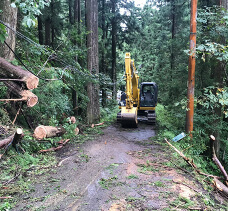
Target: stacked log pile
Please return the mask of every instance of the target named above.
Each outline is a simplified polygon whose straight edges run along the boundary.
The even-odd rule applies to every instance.
[[[39,81],[38,77],[37,77],[28,71],[25,70],[18,66],[16,66],[10,63],[4,59],[0,57],[0,81],[4,81],[3,82],[8,88],[10,92],[14,94],[17,98],[15,99],[1,99],[0,101],[26,101],[28,107],[32,107],[36,105],[38,101],[38,97],[29,90],[31,90],[37,88]]]

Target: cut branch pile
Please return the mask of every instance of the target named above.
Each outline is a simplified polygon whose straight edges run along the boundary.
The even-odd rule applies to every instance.
[[[68,140],[63,141],[65,140],[60,140],[62,141],[58,142],[59,146],[50,148],[49,149],[41,150],[40,149],[39,153],[47,152],[51,152],[56,151],[60,149],[70,141],[70,139],[66,139]]]
[[[1,77],[0,81],[3,81],[4,83],[15,96],[19,98],[15,99],[1,99],[0,101],[26,101],[28,107],[32,107],[36,105],[38,101],[38,97],[30,91],[28,91],[37,88],[39,81],[38,77],[34,76],[33,74],[28,71],[24,70],[21,68],[17,66],[15,66],[8,62],[4,59],[0,57],[0,77]]]
[[[211,177],[213,178],[213,182],[216,189],[221,192],[224,196],[228,197],[228,177],[227,173],[222,165],[218,159],[216,155],[214,147],[215,137],[211,135],[210,138],[212,149],[212,159],[218,167],[223,175],[225,184],[224,184],[219,180],[223,179],[213,175],[209,175],[203,172],[194,164],[193,160],[191,160],[183,154],[184,153],[180,151],[175,147],[166,139],[165,138],[166,143],[174,149],[189,165],[198,173],[207,177]]]

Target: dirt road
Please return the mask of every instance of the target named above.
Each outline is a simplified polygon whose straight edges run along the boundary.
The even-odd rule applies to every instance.
[[[118,124],[104,129],[104,134],[95,139],[86,143],[80,148],[75,147],[59,154],[59,165],[54,172],[37,178],[38,182],[34,185],[33,192],[23,195],[21,200],[14,210],[45,210],[52,211],[63,210],[76,211],[121,210],[187,210],[191,209],[196,210],[203,209],[208,206],[204,201],[208,199],[203,189],[198,183],[188,176],[182,171],[178,171],[176,168],[170,167],[171,153],[171,149],[167,147],[162,147],[149,139],[155,135],[155,129],[151,126],[142,124],[136,129],[123,129]]]

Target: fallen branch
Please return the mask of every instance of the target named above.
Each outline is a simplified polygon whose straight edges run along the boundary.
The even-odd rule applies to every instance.
[[[96,126],[100,126],[104,124],[104,122],[96,124],[92,124],[91,126],[92,128]]]
[[[210,137],[210,138],[212,149],[212,159],[217,166],[219,168],[225,179],[227,184],[228,184],[228,175],[223,166],[217,157],[215,152],[214,141],[215,143],[215,138],[212,134]]]
[[[70,139],[69,139],[64,140],[66,141],[62,140],[57,143],[60,144],[58,147],[54,147],[44,150],[37,151],[40,153],[45,152],[49,152],[56,151],[60,149],[70,141]]]
[[[219,178],[219,177],[212,175],[207,174],[199,170],[197,166],[193,163],[193,160],[189,161],[191,160],[188,158],[180,151],[175,147],[166,139],[165,138],[166,143],[170,145],[185,161],[198,173],[201,175],[214,178]]]
[[[12,199],[14,197],[9,196],[7,197],[0,197],[0,199]]]
[[[53,147],[48,149],[38,151],[39,153],[48,152],[56,151],[62,148],[64,146],[62,145],[61,145],[57,147]]]
[[[71,158],[71,157],[72,156],[68,157],[59,162],[57,166],[60,167],[64,161],[65,161]]]
[[[18,110],[14,119],[12,123],[13,126],[15,122],[17,118],[17,117],[19,114],[21,110],[22,104],[21,104]]]
[[[2,186],[7,185],[13,181],[22,174],[17,174],[17,175],[6,182],[1,185],[4,185]]]

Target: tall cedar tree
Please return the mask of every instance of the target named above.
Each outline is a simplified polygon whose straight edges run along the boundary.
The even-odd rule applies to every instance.
[[[91,74],[97,74],[99,73],[99,69],[98,48],[98,5],[97,0],[86,0],[86,19],[87,31],[89,32],[87,36],[87,49],[88,47],[87,56],[87,67]],[[87,92],[89,100],[87,107],[87,122],[90,124],[99,121],[100,116],[99,101],[99,85],[92,82],[89,82],[87,86]]]
[[[2,10],[2,13],[0,13],[0,19],[6,23],[14,30],[16,30],[17,20],[17,8],[15,8],[11,7],[11,1],[7,0],[1,0],[0,5],[0,10]],[[0,44],[0,50],[1,48],[0,55],[0,56],[8,60],[13,60],[14,58],[14,53],[3,43],[4,44]],[[7,28],[8,35],[6,40],[5,41],[11,48],[11,49],[15,50],[16,38],[15,34],[12,30],[8,29]]]

